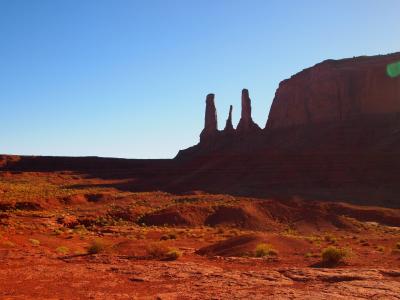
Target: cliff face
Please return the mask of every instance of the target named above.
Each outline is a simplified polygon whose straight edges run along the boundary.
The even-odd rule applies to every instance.
[[[298,125],[313,124],[324,122],[340,122],[346,120],[359,118],[361,116],[400,112],[400,77],[393,78],[387,75],[387,65],[400,60],[400,52],[396,54],[339,60],[328,60],[302,71],[291,78],[282,82],[279,86],[272,104],[266,127],[268,129],[284,128]]]

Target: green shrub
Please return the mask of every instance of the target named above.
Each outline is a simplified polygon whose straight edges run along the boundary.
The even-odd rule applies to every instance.
[[[274,249],[273,249],[272,245],[263,243],[256,245],[255,254],[255,256],[258,257],[273,256],[277,256],[278,254],[278,252]]]
[[[347,257],[348,253],[345,249],[336,248],[336,247],[331,246],[326,248],[322,251],[322,262],[326,264],[332,265],[336,265],[341,262],[342,262],[345,257]]]

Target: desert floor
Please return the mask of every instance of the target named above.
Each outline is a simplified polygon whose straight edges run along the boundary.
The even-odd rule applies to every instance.
[[[0,299],[400,299],[400,210],[375,207],[366,207],[340,203],[308,201],[299,198],[287,199],[260,199],[211,194],[198,191],[176,195],[160,191],[148,192],[135,192],[118,189],[119,180],[105,180],[71,172],[0,172]],[[337,264],[322,261],[321,253],[330,246],[346,254]]]

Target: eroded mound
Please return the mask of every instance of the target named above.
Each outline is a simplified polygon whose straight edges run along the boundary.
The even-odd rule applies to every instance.
[[[205,225],[212,226],[228,226],[254,230],[265,230],[279,227],[279,224],[269,217],[270,216],[257,209],[257,205],[251,203],[250,203],[239,206],[220,206],[215,208],[213,213],[206,218]]]
[[[212,213],[212,209],[208,207],[202,206],[176,206],[149,213],[143,216],[138,222],[148,225],[163,226],[163,225],[184,226],[199,226],[204,225],[206,218]]]
[[[292,252],[302,252],[310,248],[307,242],[299,238],[287,236],[280,236],[269,234],[247,234],[224,240],[202,248],[195,252],[200,255],[213,256],[235,257],[250,256],[255,256],[256,252],[257,246],[265,244],[274,249],[275,254]]]

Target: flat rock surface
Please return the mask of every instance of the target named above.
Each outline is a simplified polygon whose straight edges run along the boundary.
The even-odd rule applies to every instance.
[[[311,268],[269,268],[266,262],[263,268],[242,268],[234,264],[228,268],[226,263],[215,263],[215,260],[169,262],[146,260],[129,260],[113,256],[99,255],[73,258],[61,260],[56,257],[50,258],[40,253],[25,253],[18,251],[2,257],[0,273],[0,299],[111,299],[182,299],[351,299],[400,299],[400,269],[361,269],[347,268],[343,269]]]

